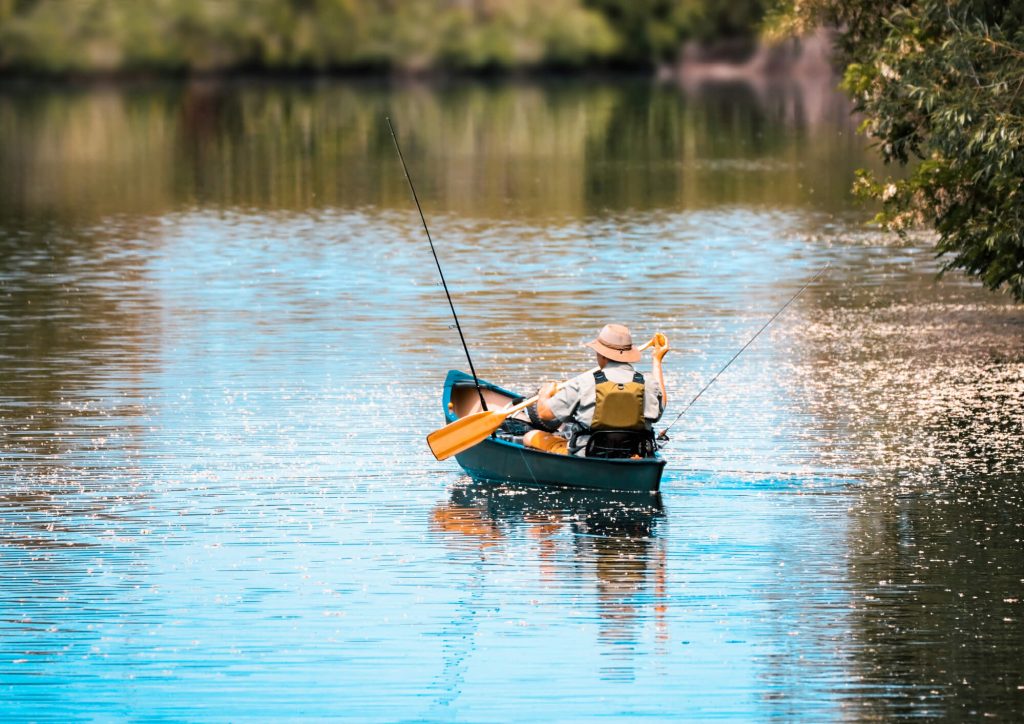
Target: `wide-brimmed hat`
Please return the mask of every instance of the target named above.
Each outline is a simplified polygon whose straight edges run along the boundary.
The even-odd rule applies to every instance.
[[[618,324],[607,324],[601,330],[597,338],[585,345],[611,360],[622,362],[635,362],[641,359],[641,351],[633,346],[630,330],[626,326]]]

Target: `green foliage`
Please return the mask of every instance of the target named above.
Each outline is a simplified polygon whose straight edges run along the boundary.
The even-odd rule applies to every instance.
[[[87,73],[144,70],[194,72],[248,69],[311,70],[372,68],[414,70],[443,66],[479,69],[560,65],[577,66],[609,58],[620,49],[620,40],[604,16],[574,0],[422,0],[415,2],[371,0],[236,0],[230,3],[197,0],[0,0],[0,70],[51,73]]]
[[[622,39],[621,52],[614,58],[618,64],[648,67],[674,59],[682,43],[688,40],[707,42],[725,38],[754,36],[764,14],[767,0],[731,0],[727,2],[716,2],[712,0],[585,0],[586,6],[599,10],[610,22]]]
[[[672,57],[676,52],[689,27],[694,23],[695,3],[689,1],[675,2],[668,0],[585,0],[588,6],[601,12],[609,21],[623,39],[623,49],[616,60],[625,65],[649,66]]]
[[[439,67],[478,70],[547,67],[577,68],[598,65],[649,67],[674,58],[683,40],[753,34],[767,0],[735,0],[729,3],[695,0],[231,0],[0,0],[0,70],[55,74],[135,71],[198,72],[249,69],[299,70],[362,69],[425,70]]]
[[[703,42],[713,41],[722,38],[755,38],[764,19],[770,0],[730,0],[726,2],[714,2],[714,0],[687,0],[684,4],[690,8],[691,25],[687,30],[687,37]]]
[[[420,0],[413,2],[370,0],[238,0],[230,3],[199,0],[27,0],[0,0],[0,69],[58,74],[145,70],[191,72],[249,69],[311,70],[372,68],[418,70],[442,66],[475,69],[545,66],[576,66],[605,61],[621,49],[621,40],[600,12],[585,7],[577,0]]]
[[[913,227],[930,226],[938,232],[937,252],[945,258],[944,270],[961,269],[981,279],[988,288],[1008,290],[1016,299],[1024,301],[1024,74],[1024,6],[979,0],[913,0],[903,3],[818,1],[791,12],[793,26],[826,20],[840,28],[839,44],[847,63],[843,84],[865,117],[862,130],[875,141],[885,161],[911,166],[908,178],[881,180],[862,172],[853,187],[858,194],[881,201],[883,210],[875,219],[888,229],[903,232]]]

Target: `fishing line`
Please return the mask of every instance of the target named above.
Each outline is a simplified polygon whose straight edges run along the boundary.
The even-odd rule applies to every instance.
[[[667,433],[703,394],[718,378],[756,339],[773,321],[819,277],[830,267],[830,263],[826,263],[823,267],[794,294],[743,346],[714,376],[697,394],[678,415],[673,422],[658,435],[657,439],[663,441],[669,441]]]

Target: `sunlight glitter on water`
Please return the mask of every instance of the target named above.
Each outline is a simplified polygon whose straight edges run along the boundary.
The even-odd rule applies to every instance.
[[[596,186],[593,208],[574,192],[533,186],[531,171],[545,166],[541,145],[511,149],[507,195],[461,198],[461,176],[422,185],[431,225],[479,369],[489,380],[526,392],[591,364],[580,344],[611,318],[630,323],[639,336],[663,330],[677,349],[668,357],[669,419],[825,261],[833,265],[674,427],[661,498],[625,498],[472,483],[453,462],[435,462],[422,438],[441,422],[440,388],[446,369],[466,366],[417,219],[388,146],[338,150],[364,181],[318,189],[334,206],[296,201],[280,188],[236,188],[219,176],[223,159],[263,153],[262,138],[213,137],[211,154],[181,161],[211,195],[138,200],[142,211],[93,215],[67,198],[67,219],[39,222],[37,208],[7,210],[2,220],[0,526],[0,715],[13,719],[124,718],[212,719],[308,717],[380,720],[577,720],[611,716],[749,721],[776,717],[809,721],[1020,713],[1022,461],[1020,446],[1024,315],[955,276],[935,284],[927,241],[896,242],[865,232],[842,196],[820,201],[758,184],[765,172],[796,173],[787,153],[804,153],[808,138],[771,126],[767,150],[740,137],[717,139],[746,159],[681,159],[672,197],[665,165],[652,165],[647,207],[625,186]],[[647,178],[634,159],[591,147],[601,162],[590,167],[567,150],[558,172]],[[558,138],[576,115],[549,117],[524,88],[523,106]],[[846,137],[822,137],[825,167],[849,153]],[[554,100],[596,111],[611,89]],[[460,167],[428,131],[419,137],[443,168]],[[256,107],[281,101],[272,89],[240,91]],[[741,97],[734,102],[759,123],[775,121]],[[475,98],[500,115],[504,89]],[[457,98],[439,101],[446,114],[474,113]],[[711,113],[712,100],[695,98],[686,113]],[[331,88],[310,95],[315,116]],[[431,168],[414,149],[415,173]]]

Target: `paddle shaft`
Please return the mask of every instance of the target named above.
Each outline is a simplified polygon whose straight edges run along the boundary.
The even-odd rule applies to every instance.
[[[667,433],[703,394],[718,378],[754,341],[768,326],[820,276],[829,268],[831,263],[827,263],[809,280],[775,313],[711,379],[697,394],[678,415],[673,422],[658,435],[658,440],[668,440]]]
[[[422,209],[396,135],[389,116],[386,116],[386,121],[393,140],[407,180],[409,185],[427,237],[457,329],[474,381],[481,404],[484,411],[488,409],[470,353],[460,324],[454,306]]]

